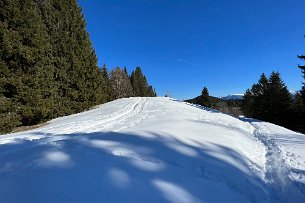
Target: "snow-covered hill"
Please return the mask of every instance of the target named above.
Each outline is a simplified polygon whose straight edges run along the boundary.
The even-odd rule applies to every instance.
[[[53,120],[48,125],[34,130],[0,136],[0,202],[6,203],[19,202],[31,203],[64,202],[169,202],[175,203],[192,202],[305,202],[305,136],[272,124],[248,119],[239,119],[208,109],[167,98],[129,98],[114,101],[97,107],[89,111]]]

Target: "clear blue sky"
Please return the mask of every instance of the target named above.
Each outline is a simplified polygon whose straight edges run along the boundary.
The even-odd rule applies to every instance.
[[[278,70],[290,90],[300,90],[302,77],[297,65],[303,62],[295,58],[297,54],[305,53],[305,0],[299,0],[94,0],[79,0],[87,21],[87,29],[97,53],[100,67],[105,62],[110,70],[116,66],[125,67],[130,71],[137,66],[141,66],[150,83],[156,88],[158,95],[163,95],[167,92],[171,93],[173,97],[180,99],[190,98],[199,95],[203,86],[207,86],[211,95],[220,96],[232,93],[242,93],[256,81],[262,72],[269,74],[274,70]]]

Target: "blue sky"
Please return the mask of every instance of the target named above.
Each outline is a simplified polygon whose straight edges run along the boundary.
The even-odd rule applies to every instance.
[[[279,71],[286,84],[290,90],[300,90],[302,79],[301,73],[297,66],[303,62],[297,59],[296,55],[305,53],[305,0],[184,0],[79,0],[79,4],[83,9],[87,23],[87,29],[98,57],[100,67],[105,62],[110,70],[116,66],[125,67],[130,71],[139,65],[151,84],[156,88],[158,95],[164,95],[167,91],[174,97],[180,99],[191,98],[200,94],[203,86],[207,86],[211,95],[220,96],[232,93],[242,93],[260,78],[261,73],[269,74],[274,70]]]

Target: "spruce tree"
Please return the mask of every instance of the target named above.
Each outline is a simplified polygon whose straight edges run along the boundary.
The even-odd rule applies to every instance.
[[[115,99],[129,97],[134,96],[132,87],[130,81],[126,72],[118,67],[116,68],[110,72],[110,81],[112,89],[112,99]]]
[[[210,108],[211,107],[211,103],[208,90],[206,87],[204,87],[201,94],[199,101],[200,105],[202,105]]]
[[[247,89],[243,97],[242,103],[241,105],[241,109],[244,115],[244,116],[249,117],[254,117],[254,108],[255,110],[254,103],[254,96],[251,90],[249,89]]]
[[[111,85],[106,64],[104,64],[101,70],[102,74],[101,86],[103,91],[107,97],[106,98],[106,99],[107,102],[111,101]]]
[[[260,119],[277,124],[281,125],[285,125],[287,121],[287,118],[289,114],[291,105],[292,103],[292,99],[287,87],[282,80],[279,73],[277,72],[272,72],[268,80],[268,84],[267,88],[264,93],[260,98],[264,98],[264,102],[262,106],[261,105],[262,113],[259,118]]]
[[[130,79],[133,89],[135,96],[144,97],[152,97],[156,96],[156,93],[152,87],[153,86],[149,86],[148,82],[145,76],[144,76],[140,67],[136,67],[136,70],[131,73]]]
[[[251,90],[247,90],[244,96],[244,100],[242,104],[242,110],[246,117],[248,116],[266,121],[281,125],[287,126],[291,109],[292,99],[290,94],[286,86],[282,80],[278,72],[272,72],[268,80],[263,73],[258,83],[252,86]]]
[[[302,115],[300,117],[300,113],[296,113],[298,116],[299,114],[299,120],[303,123],[299,125],[301,129],[302,132],[305,132],[305,81],[302,83],[303,85],[301,89],[301,92],[300,92],[303,103],[303,107],[300,107],[299,105],[299,111],[297,112],[301,112]],[[301,69],[303,76],[304,80],[305,78],[305,65],[299,65],[297,66]],[[305,60],[305,55],[301,55],[297,57],[300,59]]]
[[[0,101],[2,106],[0,109],[0,119],[1,131],[8,131],[19,125],[29,125],[36,124],[45,120],[60,116],[82,111],[89,108],[94,105],[105,102],[110,100],[109,94],[109,80],[105,77],[103,72],[97,66],[97,59],[86,29],[86,25],[83,14],[76,0],[69,0],[65,1],[57,0],[41,0],[37,1],[31,0],[12,0],[8,1],[0,1]]]
[[[144,76],[140,67],[136,67],[136,70],[134,71],[132,71],[132,73],[130,77],[131,82],[135,96],[137,96],[142,97],[147,96],[147,91],[148,85],[145,77]]]
[[[51,60],[55,67],[54,80],[58,97],[56,109],[61,109],[57,113],[60,115],[64,115],[81,111],[89,108],[94,105],[108,101],[108,95],[102,87],[103,83],[105,82],[101,71],[97,66],[97,58],[88,34],[86,30],[86,25],[82,11],[78,5],[76,0],[60,1],[62,0],[43,0],[39,2],[41,11],[48,29],[48,32],[52,41]]]
[[[291,129],[301,132],[305,133],[305,107],[303,101],[302,95],[299,93],[297,93],[291,107],[291,112],[287,120],[288,120],[288,124]]]
[[[251,90],[248,89],[244,95],[244,99],[241,106],[241,110],[242,110],[245,116],[251,117],[259,119],[263,119],[264,115],[267,113],[265,107],[266,103],[268,102],[266,97],[266,93],[268,86],[268,80],[265,74],[263,73],[260,77],[258,83],[252,85]]]
[[[305,104],[305,82],[303,82],[303,84],[302,88],[301,93],[303,100],[304,106]],[[301,69],[303,76],[304,80],[305,78],[305,65],[299,65],[297,66]],[[297,57],[300,59],[305,60],[305,55],[301,55]]]
[[[263,73],[260,77],[260,78],[257,84],[255,84],[252,86],[253,100],[253,106],[255,109],[255,111],[253,111],[253,115],[255,118],[262,119],[265,117],[263,116],[269,113],[267,112],[265,106],[268,101],[268,100],[266,97],[266,92],[268,88],[268,80],[265,74]]]
[[[123,68],[125,69],[123,69],[125,73],[128,77],[129,79],[129,75],[126,67]]]
[[[29,125],[37,123],[44,119],[49,114],[50,104],[48,86],[50,83],[48,64],[47,50],[50,48],[47,31],[42,19],[38,8],[33,0],[17,1],[19,0],[13,0],[9,1],[1,1],[0,10],[0,61],[1,68],[0,73],[1,77],[0,81],[1,91],[0,96],[5,103],[11,103],[10,107],[4,113],[2,110],[2,119],[4,114],[9,115],[14,114],[18,114],[21,119],[21,124],[25,125]]]

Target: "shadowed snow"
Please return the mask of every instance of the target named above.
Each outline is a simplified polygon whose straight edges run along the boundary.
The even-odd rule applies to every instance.
[[[56,119],[45,126],[30,131],[1,135],[0,140],[0,202],[10,203],[21,202],[32,203],[71,202],[75,203],[86,202],[94,203],[103,202],[173,202],[305,202],[305,136],[271,124],[244,118],[238,119],[204,107],[166,98],[125,98],[101,105],[89,111]]]

